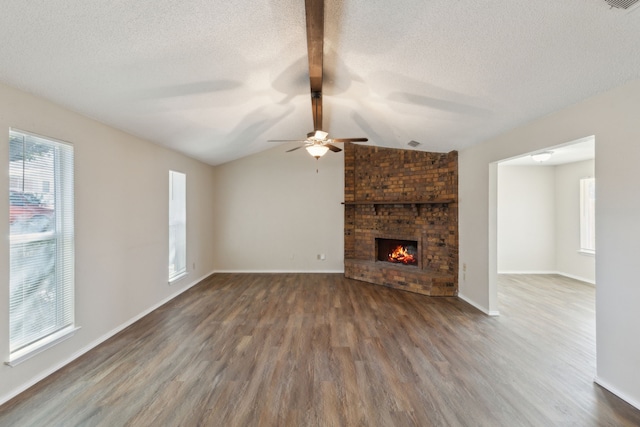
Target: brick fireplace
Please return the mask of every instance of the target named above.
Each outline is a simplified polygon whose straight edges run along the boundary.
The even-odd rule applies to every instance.
[[[458,239],[457,152],[439,153],[383,148],[345,143],[345,277],[390,287],[435,296],[456,296],[458,289]]]

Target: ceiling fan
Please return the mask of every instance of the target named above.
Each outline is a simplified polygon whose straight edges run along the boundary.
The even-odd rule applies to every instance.
[[[314,131],[307,134],[307,138],[303,140],[269,140],[269,142],[299,142],[303,144],[286,152],[294,151],[303,147],[314,157],[318,159],[329,151],[338,152],[343,151],[332,143],[349,142],[367,142],[368,138],[328,138],[328,133],[322,130],[322,109],[323,61],[324,21],[324,0],[305,0],[306,24],[311,98]]]

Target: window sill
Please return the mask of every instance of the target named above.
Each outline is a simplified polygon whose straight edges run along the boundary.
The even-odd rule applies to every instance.
[[[581,249],[577,251],[580,254],[590,256],[595,256],[595,251],[593,250]]]
[[[168,284],[171,285],[187,276],[188,276],[188,274],[187,272],[183,272],[183,273],[169,279]]]
[[[5,364],[11,367],[14,367],[18,365],[40,353],[73,336],[80,327],[74,326],[73,325],[46,337],[38,341],[11,354],[9,360]]]

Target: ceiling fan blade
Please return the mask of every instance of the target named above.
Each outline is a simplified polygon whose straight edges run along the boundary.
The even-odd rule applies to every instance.
[[[285,151],[287,152],[291,152],[299,149],[304,147],[305,146],[301,145],[299,146],[298,146],[288,150]]]
[[[333,138],[332,141],[335,142],[367,142],[368,140],[368,138]]]
[[[327,143],[328,144],[323,144],[330,150],[334,152],[339,152],[343,150],[338,147]]]
[[[310,85],[314,130],[318,130],[322,128],[322,96],[323,74],[323,52],[324,30],[324,0],[305,0],[306,24]]]

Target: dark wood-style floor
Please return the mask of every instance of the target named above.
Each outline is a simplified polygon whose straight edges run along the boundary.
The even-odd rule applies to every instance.
[[[456,298],[433,298],[349,280],[338,274],[216,274],[180,296],[1,407],[0,426],[380,426],[639,426],[640,412],[592,382],[595,374],[594,287],[557,276],[505,276],[501,277],[500,317],[488,317]]]

